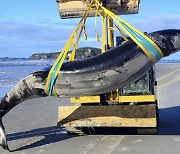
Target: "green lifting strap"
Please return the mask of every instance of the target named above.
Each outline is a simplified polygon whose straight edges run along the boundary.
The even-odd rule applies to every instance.
[[[152,62],[155,63],[160,60],[163,56],[163,53],[159,47],[148,37],[134,27],[132,26],[128,23],[116,15],[115,14],[104,7],[99,3],[99,0],[94,0],[96,4],[96,7],[97,5],[99,9],[100,7],[103,12],[104,10],[104,14],[105,14],[111,18],[117,26],[121,28],[136,44],[140,47]]]
[[[162,58],[162,56],[158,50],[153,46],[151,42],[150,42],[145,38],[135,31],[133,30],[125,24],[124,23],[120,23],[124,25],[124,29],[125,27],[127,31],[135,38],[136,38],[137,41],[143,46],[144,46],[144,47],[149,53],[153,60],[152,62],[156,63],[157,62]]]

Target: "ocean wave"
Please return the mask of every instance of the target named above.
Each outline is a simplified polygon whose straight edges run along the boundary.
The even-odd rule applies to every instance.
[[[25,69],[27,70],[21,70],[18,68],[17,70],[13,70],[12,68],[12,70],[2,71],[0,69],[0,74],[7,75],[8,76],[14,74],[12,75],[19,74],[26,74],[31,73],[30,70]]]
[[[16,83],[17,85],[18,80],[14,81],[9,81],[5,80],[7,81],[3,80],[0,80],[0,88],[11,87],[13,87]]]
[[[14,59],[6,58],[4,59],[0,59],[0,96],[1,98],[12,88],[22,79],[33,72],[40,70],[44,69],[42,68],[50,67],[50,65],[52,65],[54,60],[42,60],[24,59]]]
[[[8,72],[0,72],[0,74],[6,74]]]
[[[10,84],[8,85],[3,85],[1,86],[0,84],[0,88],[11,88],[15,86],[15,84],[11,84],[13,85]]]
[[[1,59],[0,62],[0,66],[12,66],[10,65],[15,66],[15,65],[22,66],[43,66],[52,65],[54,61],[55,60],[40,60],[24,59],[4,59],[6,60]]]

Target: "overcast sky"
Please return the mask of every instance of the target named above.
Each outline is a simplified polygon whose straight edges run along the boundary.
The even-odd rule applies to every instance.
[[[22,0],[14,0],[10,1],[4,0],[0,0],[0,57],[27,57],[34,53],[47,52],[53,52],[60,51],[65,43],[67,39],[80,19],[69,19],[64,20],[60,19],[56,3],[56,0],[32,0],[28,1]],[[167,29],[171,28],[180,29],[180,13],[179,9],[180,5],[180,0],[141,0],[140,5],[139,14],[136,15],[120,16],[124,19],[137,28],[143,32],[145,31],[150,32],[162,29]],[[100,43],[96,43],[95,35],[93,29],[94,18],[90,18],[87,22],[88,28],[87,26],[88,41],[81,41],[79,47],[87,46],[100,47]],[[180,53],[177,53],[170,57],[172,59],[180,59]],[[101,31],[99,25],[97,29],[100,33]],[[98,19],[99,24],[101,19]]]

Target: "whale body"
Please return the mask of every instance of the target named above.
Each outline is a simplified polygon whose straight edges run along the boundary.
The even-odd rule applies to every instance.
[[[55,82],[55,86],[57,94],[61,97],[73,97],[103,94],[122,87],[138,79],[144,75],[154,64],[136,44],[131,40],[121,45],[114,47],[99,55],[82,60],[76,60],[72,62],[68,62],[63,64],[58,76]],[[33,73],[21,80],[18,84],[13,87],[11,91],[6,94],[0,103],[0,145],[5,149],[9,150],[6,139],[5,133],[5,129],[2,122],[2,117],[14,107],[19,104],[25,100],[30,99],[36,97],[43,97],[48,95],[45,92],[45,85],[50,68],[45,70]],[[180,50],[180,30],[170,29],[166,30],[158,31],[148,34],[148,37],[152,39],[159,47],[162,51],[165,57],[176,52]]]

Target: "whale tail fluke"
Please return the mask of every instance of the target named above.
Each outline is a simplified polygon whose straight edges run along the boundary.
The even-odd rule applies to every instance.
[[[0,119],[0,147],[1,145],[3,149],[4,148],[6,150],[10,151],[8,146],[5,133],[5,129],[2,122],[2,119]]]

